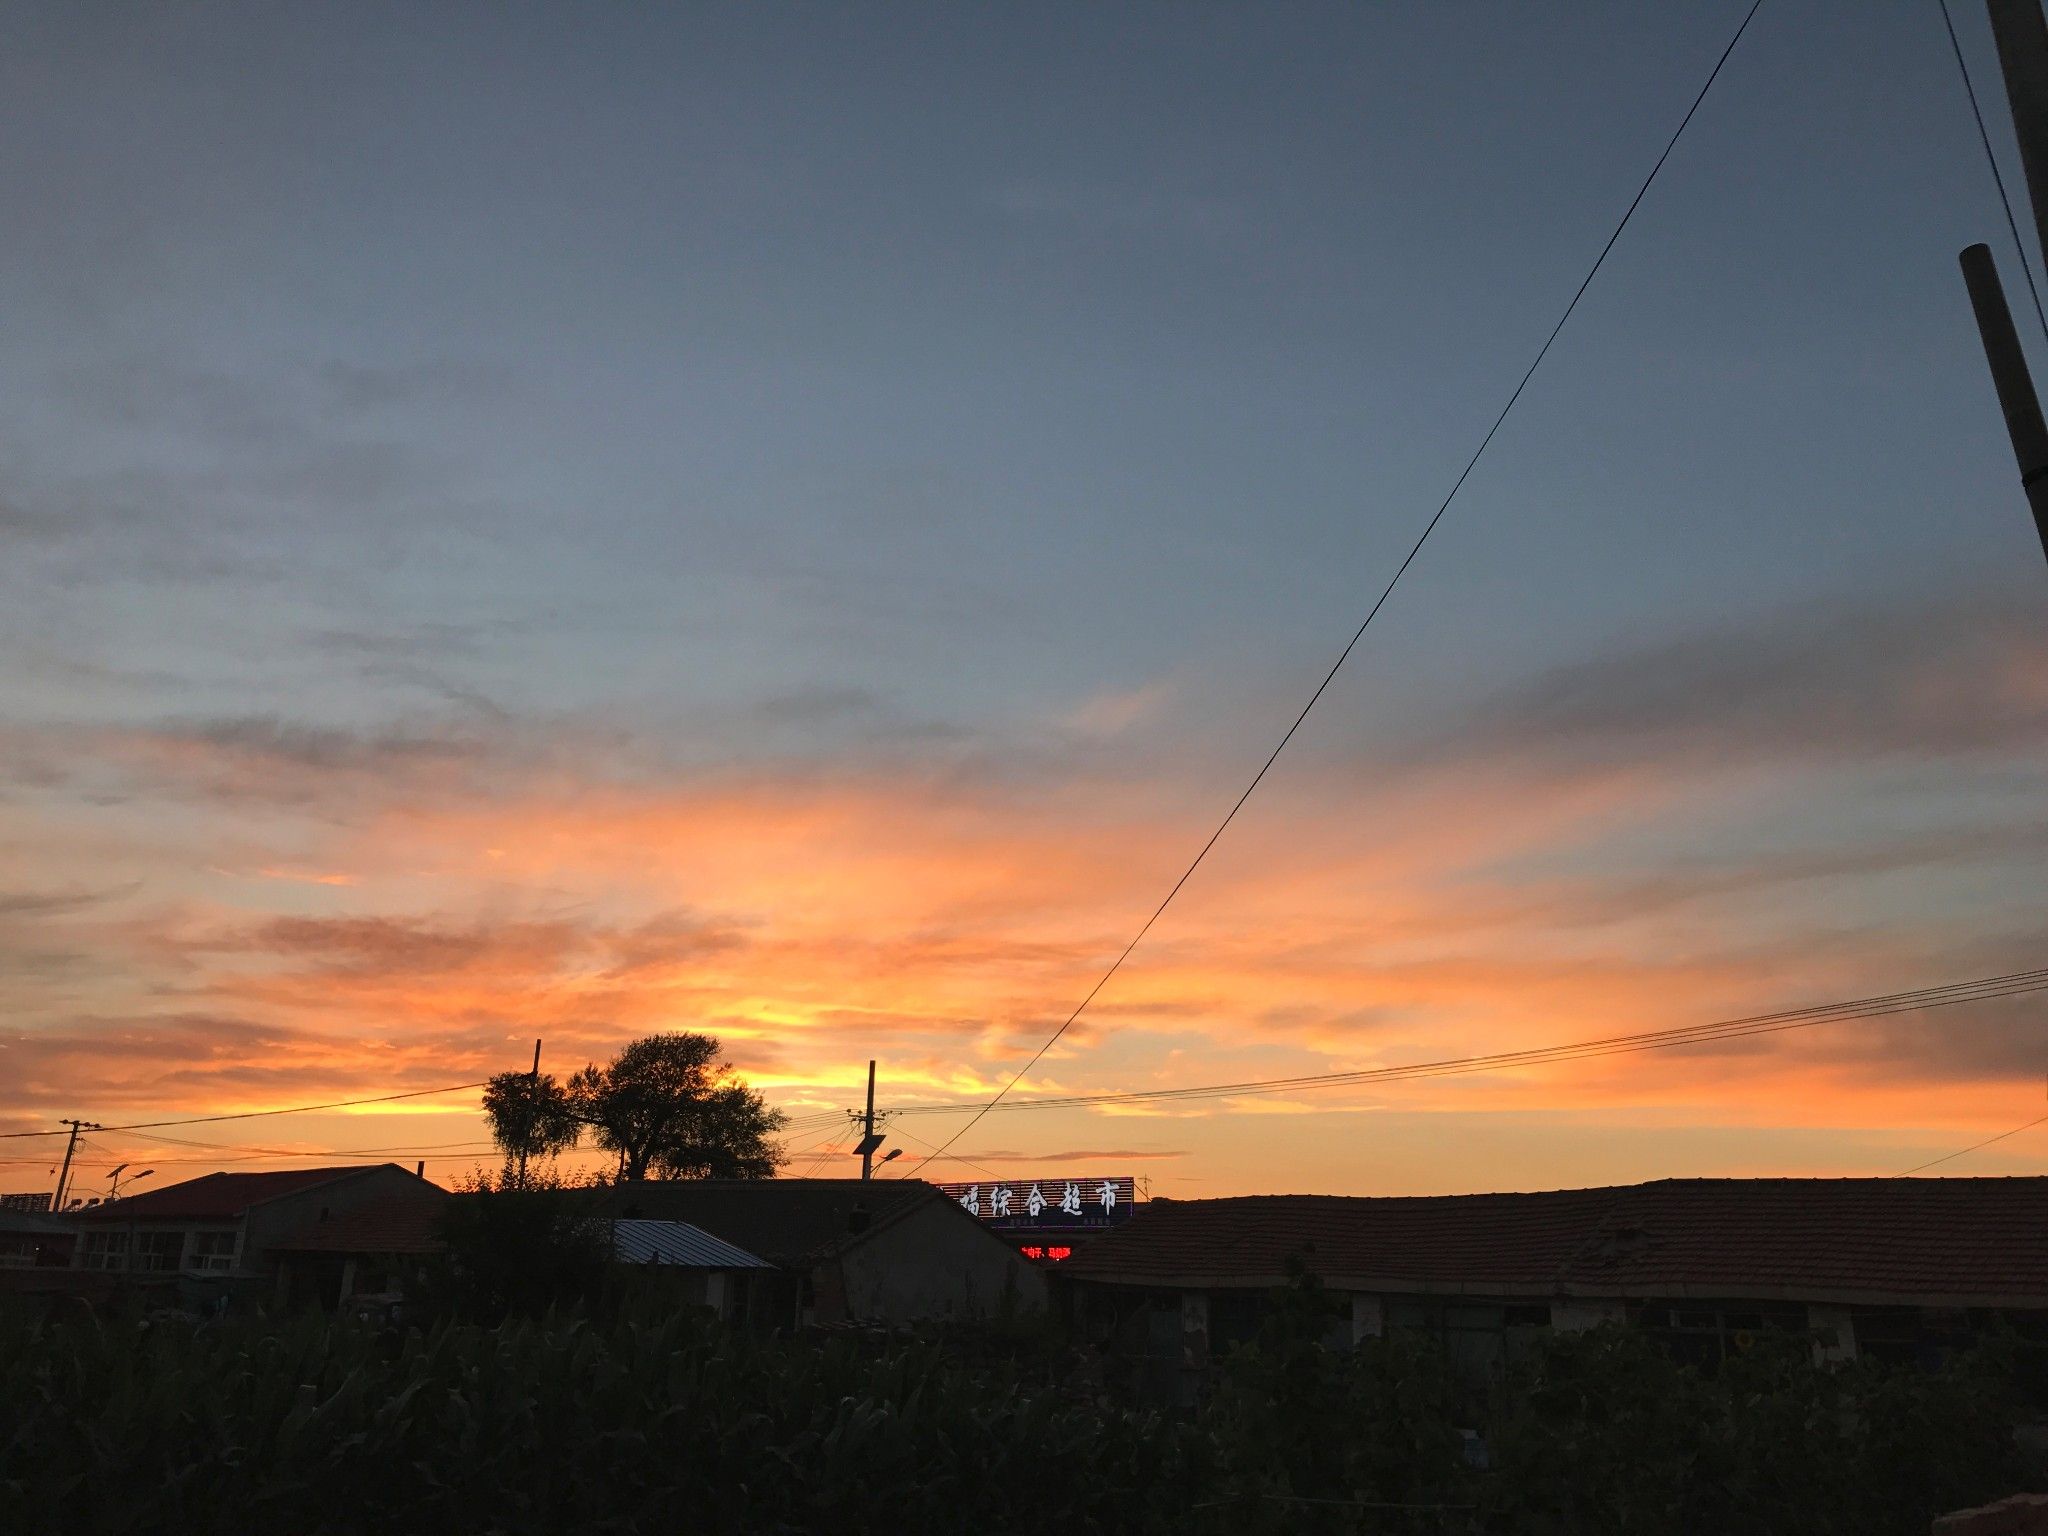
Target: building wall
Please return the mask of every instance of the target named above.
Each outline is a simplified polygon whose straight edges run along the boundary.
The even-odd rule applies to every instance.
[[[200,1221],[163,1219],[92,1223],[82,1228],[71,1261],[81,1269],[99,1272],[170,1277],[191,1266],[194,1234],[232,1233],[235,1238],[236,1272],[240,1272],[241,1257],[246,1248],[241,1217]]]
[[[1968,1309],[1903,1302],[1886,1306],[1746,1300],[1559,1298],[1541,1304],[1527,1298],[1456,1294],[1409,1295],[1331,1292],[1331,1348],[1400,1333],[1438,1337],[1460,1377],[1474,1383],[1491,1379],[1549,1333],[1573,1333],[1615,1324],[1640,1329],[1682,1363],[1709,1364],[1765,1335],[1809,1338],[1816,1361],[1835,1365],[1867,1355],[1895,1364],[1933,1368],[1975,1342],[1987,1327],[2016,1330],[2027,1338],[2048,1338],[2048,1309]],[[1257,1287],[1137,1286],[1072,1279],[1063,1283],[1063,1301],[1082,1336],[1100,1345],[1152,1383],[1147,1395],[1160,1402],[1191,1401],[1185,1380],[1253,1336],[1274,1304],[1275,1290]]]
[[[849,1320],[897,1323],[938,1318],[985,1317],[997,1314],[1006,1304],[1018,1311],[1042,1311],[1046,1304],[1046,1277],[1009,1245],[945,1203],[932,1201],[847,1250],[818,1285],[820,1303],[831,1289]],[[819,1320],[831,1320],[821,1304]]]

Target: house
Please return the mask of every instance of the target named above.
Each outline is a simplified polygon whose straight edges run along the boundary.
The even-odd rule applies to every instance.
[[[1655,1331],[1680,1357],[1709,1362],[1747,1333],[1775,1328],[1806,1333],[1825,1357],[1933,1361],[1992,1315],[2023,1329],[2048,1331],[2048,1177],[1956,1179],[1675,1179],[1612,1188],[1428,1197],[1257,1196],[1206,1200],[1156,1200],[1061,1267],[1066,1302],[1081,1327],[1161,1379],[1180,1376],[1183,1393],[1217,1351],[1253,1336],[1275,1291],[1303,1272],[1314,1275],[1332,1302],[1332,1342],[1406,1331],[1435,1335],[1468,1378],[1492,1374],[1531,1333],[1626,1321]]]
[[[775,1270],[750,1280],[745,1317],[774,1326],[848,1322],[900,1324],[936,1319],[989,1317],[1005,1310],[1042,1310],[1047,1300],[1044,1273],[937,1188],[918,1180],[775,1179],[659,1181],[618,1186],[608,1192],[612,1212],[624,1220],[673,1220],[687,1223],[766,1261]]]
[[[381,1200],[434,1188],[412,1171],[388,1164],[248,1173],[217,1173],[90,1207],[72,1217],[79,1235],[74,1265],[85,1271],[118,1273],[145,1282],[182,1282],[176,1288],[188,1298],[216,1299],[225,1292],[257,1295],[275,1278],[278,1243],[309,1225]]]
[[[775,1265],[686,1222],[648,1219],[614,1219],[610,1221],[613,1258],[618,1265],[634,1267],[660,1283],[673,1285],[673,1296],[685,1304],[706,1307],[725,1320],[748,1316],[751,1287],[756,1281],[772,1282]]]
[[[269,1248],[278,1267],[274,1299],[279,1306],[318,1306],[332,1311],[370,1297],[386,1302],[401,1297],[426,1261],[446,1250],[440,1229],[450,1195],[439,1187],[418,1179],[411,1188],[400,1186],[367,1201],[337,1210],[328,1205],[308,1223],[280,1236]]]
[[[416,1289],[425,1265],[448,1250],[442,1227],[450,1201],[463,1199],[425,1183],[338,1213],[330,1213],[273,1244],[279,1272],[276,1295],[279,1305],[381,1311],[401,1305]],[[766,1262],[681,1221],[593,1219],[603,1225],[616,1264],[639,1272],[663,1288],[664,1296],[683,1305],[708,1307],[723,1318],[744,1306],[747,1279],[757,1272],[773,1272]]]

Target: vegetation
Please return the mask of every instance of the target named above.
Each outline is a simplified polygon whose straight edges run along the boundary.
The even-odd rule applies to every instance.
[[[309,1319],[284,1327],[0,1329],[0,1530],[90,1532],[555,1533],[1000,1532],[1059,1526],[1082,1531],[1163,1532],[1175,1528],[1159,1492],[1184,1483],[1192,1437],[1154,1418],[1009,1391],[995,1373],[958,1369],[932,1346],[896,1348],[878,1358],[851,1342],[809,1348],[718,1333],[695,1321],[528,1321],[397,1334]]]
[[[656,1034],[632,1042],[604,1067],[591,1064],[562,1083],[549,1074],[510,1072],[497,1075],[488,1082],[483,1101],[496,1144],[517,1164],[569,1150],[588,1133],[597,1145],[619,1155],[618,1178],[631,1182],[649,1178],[765,1178],[773,1175],[783,1159],[774,1137],[785,1118],[736,1076],[717,1039],[695,1032]]]
[[[1240,1492],[1296,1509],[1293,1530],[1359,1530],[1352,1523],[1314,1524],[1312,1511],[1396,1504],[1438,1523],[1413,1529],[1502,1532],[1522,1536],[1684,1536],[1701,1532],[1926,1533],[1934,1516],[2036,1485],[2043,1470],[2021,1456],[2013,1431],[2024,1415],[2016,1388],[2021,1347],[2006,1340],[1930,1374],[1864,1359],[1845,1366],[1816,1365],[1809,1340],[1796,1334],[1760,1334],[1707,1373],[1680,1365],[1645,1331],[1615,1325],[1579,1335],[1544,1335],[1485,1392],[1455,1382],[1445,1354],[1428,1341],[1396,1337],[1337,1352],[1322,1347],[1328,1318],[1312,1278],[1302,1277],[1283,1299],[1255,1345],[1237,1353],[1205,1418]]]
[[[1436,1353],[1396,1342],[1332,1352],[1283,1318],[1231,1362],[1211,1403],[1188,1415],[1105,1399],[1080,1356],[1015,1329],[928,1341],[752,1338],[691,1318],[584,1320],[556,1315],[486,1327],[455,1323],[404,1332],[324,1319],[218,1324],[0,1322],[0,1530],[370,1533],[883,1532],[1327,1533],[1364,1531],[1640,1534],[1745,1530],[1925,1534],[1931,1515],[2029,1485],[2013,1449],[2003,1367],[1985,1358],[1930,1377],[1865,1366],[1820,1370],[1798,1349],[1759,1346],[1707,1376],[1673,1365],[1646,1338],[1620,1330],[1550,1340],[1472,1416]],[[1482,1432],[1491,1467],[1474,1466],[1465,1430]]]
[[[602,1293],[612,1267],[610,1228],[594,1198],[598,1191],[560,1179],[546,1167],[517,1174],[509,1168],[494,1179],[481,1172],[457,1186],[461,1197],[447,1202],[438,1229],[446,1249],[426,1262],[416,1302],[426,1316],[495,1320],[512,1315],[531,1316]]]

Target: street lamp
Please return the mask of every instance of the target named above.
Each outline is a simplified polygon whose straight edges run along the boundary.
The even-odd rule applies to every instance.
[[[123,1163],[115,1168],[109,1176],[111,1185],[109,1199],[118,1199],[120,1194],[120,1175],[131,1164]],[[131,1184],[154,1175],[155,1169],[148,1169],[136,1174],[129,1180]]]

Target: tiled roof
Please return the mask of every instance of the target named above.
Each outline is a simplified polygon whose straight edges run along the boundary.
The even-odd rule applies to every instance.
[[[620,1219],[612,1223],[614,1256],[620,1263],[665,1265],[699,1269],[737,1269],[772,1268],[767,1262],[688,1223],[668,1220]]]
[[[372,1201],[310,1224],[270,1247],[279,1252],[350,1254],[439,1253],[445,1246],[439,1230],[449,1195],[435,1186],[424,1183],[418,1191]]]
[[[806,1262],[884,1228],[925,1202],[953,1203],[931,1185],[915,1180],[772,1179],[651,1181],[614,1187],[608,1202],[615,1217],[684,1221],[779,1266]]]
[[[1068,1279],[1139,1285],[1241,1287],[1283,1284],[1293,1254],[1334,1288],[1520,1295],[1685,1296],[2048,1305],[2048,1177],[1974,1179],[1683,1179],[1587,1190],[1432,1197],[1256,1196],[1230,1199],[1153,1202],[1061,1266]]]
[[[232,1219],[265,1202],[361,1174],[384,1164],[241,1173],[217,1173],[132,1195],[76,1213],[76,1219],[89,1223],[174,1219]]]

